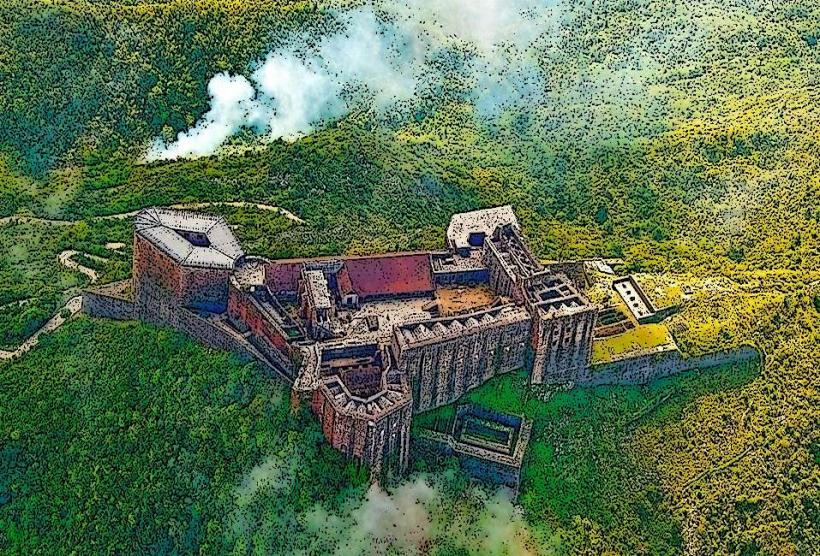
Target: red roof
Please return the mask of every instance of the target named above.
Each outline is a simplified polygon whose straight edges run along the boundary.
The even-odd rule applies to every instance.
[[[394,295],[429,292],[435,289],[429,255],[425,253],[398,253],[392,254],[350,258],[344,259],[350,282],[353,288],[359,296],[364,298],[373,296]]]
[[[346,266],[343,266],[340,270],[337,276],[337,281],[340,292],[344,295],[352,293],[357,293],[353,285],[348,271]]]
[[[289,261],[274,261],[267,265],[265,272],[265,283],[274,293],[291,292],[296,292],[298,289],[298,282],[304,260],[291,260]]]
[[[373,296],[396,295],[432,292],[435,288],[429,254],[425,251],[364,256],[325,257],[308,259],[294,259],[273,261],[266,267],[265,282],[273,292],[296,292],[302,266],[305,262],[327,260],[344,260],[344,265],[338,275],[339,290],[343,293],[355,293],[364,298]]]

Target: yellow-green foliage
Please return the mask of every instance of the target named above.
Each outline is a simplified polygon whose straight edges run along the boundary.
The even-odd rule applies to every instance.
[[[704,299],[674,319],[687,324],[679,339],[707,350],[733,343],[754,342],[765,354],[765,366],[760,376],[742,389],[719,391],[697,399],[682,414],[681,419],[670,421],[658,429],[646,429],[635,441],[641,457],[656,458],[662,483],[689,549],[695,552],[734,551],[746,548],[769,553],[804,553],[818,543],[816,504],[819,483],[817,418],[820,399],[816,386],[820,375],[820,313],[812,301],[819,293],[816,273],[811,287],[773,275],[768,281],[773,293],[721,295],[709,300]],[[711,331],[705,338],[696,323],[703,319],[724,331],[715,338]],[[757,289],[763,276],[745,279],[738,289]]]
[[[628,353],[634,353],[664,347],[674,347],[674,343],[666,326],[662,324],[640,324],[628,331],[620,334],[598,339],[593,342],[593,362],[598,363],[610,361]]]
[[[6,0],[0,7],[0,215],[20,214],[80,221],[57,226],[41,223],[0,223],[0,297],[3,343],[14,343],[46,318],[85,278],[56,266],[56,254],[67,247],[97,254],[107,240],[130,243],[128,222],[99,222],[92,217],[176,202],[244,200],[283,206],[305,219],[303,226],[251,211],[225,211],[250,250],[277,257],[438,247],[450,213],[496,204],[513,203],[536,253],[545,258],[604,256],[622,258],[628,270],[676,275],[646,284],[656,304],[678,298],[678,284],[691,284],[695,293],[667,324],[684,352],[694,355],[750,342],[765,352],[765,367],[753,377],[730,371],[698,386],[674,380],[644,389],[575,391],[541,406],[525,401],[546,441],[535,442],[521,499],[532,522],[558,522],[577,551],[636,553],[807,553],[820,544],[817,527],[818,383],[820,328],[820,173],[819,8],[816,2],[642,1],[567,2],[556,34],[540,38],[538,63],[546,84],[543,101],[488,122],[478,121],[470,102],[449,96],[426,103],[412,121],[386,123],[368,113],[355,114],[294,143],[277,142],[229,156],[146,166],[136,163],[150,140],[186,129],[207,110],[206,80],[218,71],[242,72],[296,28],[324,29],[327,3],[274,1]],[[181,538],[223,539],[213,523],[198,531],[202,516],[227,506],[202,504],[199,490],[183,503],[166,494],[193,487],[198,471],[212,484],[230,484],[237,445],[218,441],[228,460],[178,458],[191,445],[188,431],[153,422],[133,448],[147,470],[180,469],[185,480],[156,483],[151,500],[108,488],[122,472],[143,479],[143,469],[88,459],[107,439],[132,433],[134,407],[94,408],[74,416],[66,391],[104,379],[116,364],[103,349],[118,332],[95,332],[82,324],[82,342],[61,334],[6,370],[13,377],[50,379],[57,368],[70,380],[30,393],[0,387],[0,395],[18,396],[0,403],[0,503],[6,499],[8,476],[31,497],[0,505],[0,534],[12,531],[13,551],[46,547],[69,553],[78,537],[98,539],[99,551],[152,552],[195,550]],[[249,471],[261,442],[279,442],[264,431],[237,435],[242,455],[236,473]],[[7,472],[9,461],[42,461],[64,453],[69,470]],[[297,488],[280,505],[260,505],[254,519],[276,526],[276,513],[311,496]],[[127,276],[128,248],[105,269],[104,281]],[[485,397],[518,412],[522,402],[502,387]],[[301,486],[322,485],[339,477],[335,472],[311,475]],[[158,447],[152,432],[180,439],[177,448]],[[68,403],[53,431],[36,429]],[[88,418],[116,421],[113,428],[83,428]],[[151,521],[130,526],[130,515],[160,516],[162,527]],[[161,383],[164,408],[179,385]],[[148,364],[158,382],[167,379],[162,362]],[[279,546],[245,539],[236,550]],[[157,401],[149,395],[136,403],[141,415]],[[194,430],[193,437],[214,446],[208,431]],[[293,519],[281,531],[301,540]],[[205,543],[202,551],[220,552],[226,546]],[[245,422],[215,418],[214,427]],[[54,514],[59,501],[74,514]],[[207,373],[208,385],[220,389],[220,381]],[[46,436],[19,436],[18,428]],[[193,415],[214,415],[199,405]]]

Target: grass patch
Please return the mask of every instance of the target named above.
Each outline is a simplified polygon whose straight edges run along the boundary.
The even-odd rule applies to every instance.
[[[593,352],[592,357],[593,363],[604,363],[628,353],[657,348],[668,345],[674,345],[674,342],[666,326],[662,324],[643,324],[636,327],[624,333],[595,340],[593,344]]]
[[[681,544],[679,524],[668,509],[653,460],[643,457],[632,446],[635,438],[647,429],[658,429],[677,421],[685,407],[698,397],[715,391],[737,388],[747,383],[758,371],[754,364],[720,366],[701,373],[688,373],[642,386],[610,386],[549,393],[533,391],[529,386],[527,372],[518,372],[498,377],[469,393],[458,403],[473,403],[497,411],[522,415],[533,420],[532,436],[525,458],[519,499],[528,521],[570,531],[581,526],[598,530],[606,537],[605,545],[621,553],[669,554],[679,552]],[[455,404],[417,415],[413,427],[443,430],[453,419]],[[422,468],[430,462],[413,462]]]

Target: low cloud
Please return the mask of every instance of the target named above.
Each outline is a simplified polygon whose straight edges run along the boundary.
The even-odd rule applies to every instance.
[[[354,109],[372,110],[378,114],[394,114],[423,98],[442,96],[448,79],[456,75],[458,93],[474,103],[479,112],[492,115],[505,106],[536,100],[542,88],[533,46],[540,35],[554,30],[557,11],[554,0],[476,0],[434,1],[408,0],[401,4],[377,2],[353,10],[337,12],[338,31],[319,38],[298,35],[254,65],[249,76],[219,73],[207,84],[211,107],[192,128],[182,132],[169,144],[158,138],[146,154],[147,161],[211,155],[232,136],[247,129],[267,140],[292,140],[314,131],[318,126],[340,118]]]

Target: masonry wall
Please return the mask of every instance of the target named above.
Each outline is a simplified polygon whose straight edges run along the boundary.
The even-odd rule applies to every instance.
[[[435,283],[440,286],[443,285],[474,285],[478,284],[489,283],[490,279],[490,274],[488,269],[477,269],[454,271],[450,272],[442,271],[438,271],[433,273]]]
[[[292,347],[279,327],[264,315],[263,311],[248,292],[242,291],[231,284],[228,299],[228,315],[232,323],[244,332],[249,332],[248,340],[268,359],[292,380],[297,372],[291,360]]]
[[[187,309],[180,309],[176,314],[175,318],[169,323],[181,331],[186,333],[200,342],[209,347],[226,351],[232,351],[245,358],[250,358],[254,355],[249,351],[240,334],[230,329],[228,325],[219,319],[202,317]]]
[[[514,299],[518,302],[522,301],[523,297],[514,276],[509,273],[500,259],[498,251],[494,247],[489,238],[485,243],[482,253],[482,261],[488,270],[489,287],[498,295],[505,296]]]
[[[336,407],[325,388],[318,388],[313,393],[311,407],[320,422],[324,436],[333,447],[347,456],[355,459],[368,467],[374,476],[381,474],[385,464],[392,462],[398,472],[403,472],[407,467],[409,459],[410,427],[412,420],[412,408],[410,403],[377,419],[369,419],[365,416]]]
[[[504,325],[489,326],[466,331],[462,337],[400,348],[394,332],[393,350],[399,361],[399,369],[408,374],[413,395],[413,408],[417,413],[451,403],[459,398],[466,392],[482,384],[494,376],[524,367],[529,333],[529,319]]]
[[[130,300],[106,294],[102,292],[88,290],[83,292],[82,297],[82,312],[93,317],[106,318],[116,320],[130,320],[135,318],[134,302]]]
[[[506,486],[516,490],[520,487],[520,468],[513,464],[504,462],[499,459],[485,458],[457,449],[459,445],[451,435],[429,430],[422,430],[414,440],[414,457],[426,458],[425,450],[431,450],[435,454],[447,456],[455,456],[459,461],[461,468],[471,476],[482,481]]]
[[[228,313],[232,320],[243,324],[253,334],[261,338],[283,354],[283,356],[288,356],[290,352],[290,345],[283,332],[269,319],[265,316],[262,310],[254,301],[249,294],[231,286],[228,301]]]
[[[754,348],[750,346],[742,346],[736,349],[722,351],[700,356],[686,357],[677,350],[671,350],[656,354],[651,354],[628,358],[619,361],[591,366],[583,373],[577,377],[576,385],[589,386],[620,384],[644,384],[656,379],[667,377],[684,371],[707,368],[725,364],[749,362],[760,359],[760,353]]]
[[[588,283],[588,278],[586,272],[585,264],[583,260],[576,261],[565,261],[549,263],[547,266],[551,274],[562,274],[566,275],[576,288],[580,291],[584,290]]]
[[[180,303],[184,306],[215,313],[220,313],[225,311],[227,307],[228,290],[231,271],[227,269],[207,269],[182,267],[180,271]]]
[[[533,325],[532,342],[534,354],[531,384],[558,384],[577,381],[591,361],[592,345],[597,312],[594,306],[589,306],[587,310],[556,316],[546,316],[537,308],[532,309]]]
[[[181,267],[174,261],[138,234],[134,234],[133,268],[134,292],[135,303],[139,307],[159,304],[170,305],[179,305],[182,298],[182,276]]]

